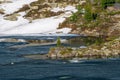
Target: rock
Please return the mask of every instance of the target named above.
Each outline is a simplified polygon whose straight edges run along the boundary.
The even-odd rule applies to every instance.
[[[79,34],[80,33],[79,30],[74,30],[70,33],[75,34]]]
[[[4,9],[0,9],[0,14],[4,14]]]
[[[51,6],[52,8],[57,7],[57,3],[51,3]]]
[[[12,15],[17,17],[18,16],[22,16],[20,14],[16,13],[12,14]]]
[[[4,18],[5,20],[16,21],[18,20],[18,18],[14,16],[8,16]]]
[[[29,8],[33,9],[38,9],[40,7],[36,6],[33,6]]]
[[[6,20],[15,21],[16,21],[19,19],[16,17],[21,15],[19,14],[11,14],[13,15],[9,15],[3,18]]]
[[[48,57],[53,59],[57,59],[68,58],[75,56],[75,53],[74,55],[71,48],[59,47],[55,47],[57,48],[51,48],[48,54]]]
[[[33,54],[35,55],[31,54],[33,55],[24,55],[25,58],[36,59],[40,59],[45,60],[43,59],[48,59],[47,55],[45,54]]]
[[[115,25],[108,28],[108,32],[109,30],[108,34],[107,32],[108,36],[120,36],[120,21],[116,22],[118,23],[115,23]]]
[[[0,0],[0,3],[12,3],[12,1],[8,0]]]
[[[28,19],[30,24],[31,23],[33,19],[32,17],[26,17],[27,21]]]

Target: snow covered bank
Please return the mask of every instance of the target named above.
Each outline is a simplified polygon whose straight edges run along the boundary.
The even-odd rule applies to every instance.
[[[25,12],[17,13],[21,15],[16,17],[19,19],[16,21],[14,21],[4,20],[4,16],[3,18],[4,15],[0,15],[0,36],[5,35],[18,35],[33,34],[39,34],[43,33],[48,34],[60,33],[58,34],[63,33],[64,35],[64,33],[66,34],[70,32],[71,30],[70,28],[56,29],[58,28],[60,23],[62,23],[65,19],[65,17],[69,17],[72,13],[72,12],[76,12],[78,10],[74,9],[76,8],[72,6],[68,6],[64,8],[59,9],[61,8],[55,8],[50,11],[55,11],[53,12],[61,11],[65,11],[65,13],[61,15],[57,16],[53,16],[53,17],[46,18],[35,20],[33,20],[30,24],[28,20],[23,17],[25,14]],[[11,0],[14,2],[12,3],[4,3],[0,5],[0,8],[3,8],[5,10],[5,14],[9,14],[14,12],[18,10],[20,8],[25,4],[28,4],[34,1],[37,1],[35,0]]]
[[[48,18],[32,21],[34,22],[22,25],[16,27],[7,25],[5,26],[9,26],[10,29],[6,31],[0,32],[3,34],[26,34],[31,33],[29,34],[40,33],[44,33],[49,32],[53,30],[56,30],[59,24],[60,23],[65,20],[64,19],[64,18],[55,19],[54,17],[50,17],[52,18]],[[19,22],[18,24],[20,24]]]
[[[72,30],[69,28],[57,29],[59,25],[59,23],[61,23],[66,19],[62,17],[58,18],[52,17],[43,19],[35,20],[31,23],[29,23],[29,21],[20,17],[19,18],[17,21],[10,21],[2,20],[0,23],[0,27],[1,25],[0,30],[0,34],[4,34],[8,35],[13,34],[28,34],[43,33],[68,33]]]

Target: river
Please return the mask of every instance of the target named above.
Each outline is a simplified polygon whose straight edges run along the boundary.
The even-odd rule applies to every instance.
[[[120,80],[120,59],[108,59],[86,60],[82,60],[77,63],[72,63],[66,60],[36,60],[22,57],[24,56],[22,55],[35,54],[44,54],[48,52],[50,47],[52,47],[56,46],[56,44],[42,45],[33,46],[29,46],[18,48],[11,48],[11,46],[21,45],[28,44],[27,42],[24,42],[24,40],[37,39],[38,40],[44,39],[42,40],[49,39],[56,40],[58,36],[46,36],[42,35],[44,36],[1,36],[0,38],[1,40],[4,39],[13,38],[22,40],[19,42],[7,42],[1,41],[0,43],[0,80]],[[60,38],[63,39],[69,39],[71,38],[78,37],[77,35],[61,35]],[[78,45],[76,46],[77,45],[65,44],[64,42],[63,46],[78,47]]]

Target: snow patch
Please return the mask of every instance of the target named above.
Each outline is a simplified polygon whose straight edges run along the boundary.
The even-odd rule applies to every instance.
[[[67,5],[69,6],[67,6],[64,8],[57,7],[52,9],[51,11],[54,12],[64,11],[67,12],[65,11],[69,12],[67,11],[72,12],[77,12],[77,9],[73,6]]]
[[[70,28],[64,28],[60,29],[57,29],[54,31],[48,33],[63,33],[67,34],[67,33],[71,32],[72,29]]]
[[[65,6],[65,11],[68,11],[77,12],[77,9],[75,7],[71,6],[67,6],[66,8]]]
[[[11,29],[9,25],[8,24],[7,28],[1,30],[3,30],[5,31],[0,33],[2,34],[26,34],[31,33],[29,34],[40,33],[44,33],[52,31],[57,29],[59,24],[60,23],[64,21],[66,19],[64,18],[59,18],[57,19],[53,17],[49,18],[47,18],[33,21],[32,23],[22,25],[15,27],[13,25]],[[7,29],[10,28],[9,30]]]
[[[10,14],[16,11],[21,8],[22,8],[22,6],[26,4],[30,4],[30,3],[38,0],[12,0],[12,3],[8,3],[0,4],[0,8],[4,9],[6,14]]]
[[[2,15],[0,18],[0,33],[8,31],[16,28],[17,27],[19,27],[23,25],[28,24],[29,21],[26,19],[25,19],[21,16],[19,16],[17,21],[13,21],[5,20],[4,19]]]
[[[26,40],[22,39],[18,39],[18,42],[26,42]]]

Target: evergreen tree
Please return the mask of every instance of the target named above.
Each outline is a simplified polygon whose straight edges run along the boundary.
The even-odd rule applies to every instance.
[[[60,47],[61,45],[61,41],[59,36],[57,39],[57,47]]]
[[[76,22],[77,21],[77,17],[76,13],[73,13],[71,17],[70,18],[71,21]]]
[[[92,8],[91,4],[87,4],[85,7],[85,13],[84,17],[86,21],[90,22],[92,19]]]
[[[107,8],[107,4],[108,0],[101,0],[101,5],[102,9],[106,9]]]
[[[78,12],[77,13],[79,14],[83,13],[82,10],[81,5],[78,5],[77,8]]]

